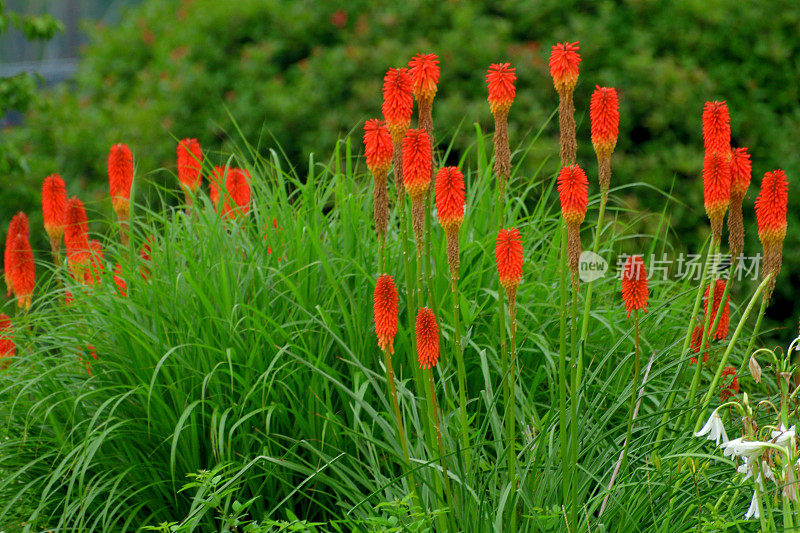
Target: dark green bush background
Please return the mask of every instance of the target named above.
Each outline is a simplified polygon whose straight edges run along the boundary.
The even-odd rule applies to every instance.
[[[246,138],[264,150],[281,146],[295,163],[304,165],[309,152],[328,154],[335,140],[379,113],[381,77],[388,67],[404,65],[416,51],[439,53],[443,73],[434,109],[438,138],[448,140],[460,123],[469,128],[477,121],[488,130],[492,122],[485,99],[484,71],[491,62],[508,61],[517,67],[519,92],[510,117],[512,143],[522,144],[544,124],[557,105],[546,65],[551,43],[578,39],[584,61],[575,97],[579,122],[580,161],[593,177],[597,170],[588,137],[588,99],[595,84],[616,86],[621,94],[621,134],[614,160],[614,184],[642,182],[672,193],[685,204],[669,211],[674,231],[692,252],[708,230],[702,206],[700,113],[705,100],[727,99],[732,113],[734,145],[750,147],[754,162],[754,183],[744,205],[749,226],[747,252],[760,252],[753,224],[752,202],[764,172],[781,166],[790,179],[790,226],[783,271],[771,313],[783,324],[796,321],[795,288],[800,282],[800,229],[798,193],[800,121],[800,8],[795,0],[756,1],[682,0],[670,1],[537,1],[337,2],[254,0],[223,2],[216,0],[150,0],[127,14],[119,28],[95,28],[74,86],[58,88],[44,98],[23,127],[3,132],[0,165],[0,237],[13,210],[38,211],[38,187],[45,174],[61,172],[72,193],[82,192],[92,208],[107,213],[110,208],[104,201],[105,157],[110,144],[123,141],[132,146],[140,172],[175,168],[174,137],[197,136],[206,149],[221,150],[238,135],[229,116],[234,117]],[[661,213],[665,197],[640,187],[636,194],[620,193],[627,205],[646,212]],[[556,170],[555,142],[539,142],[535,162],[548,158],[548,169]],[[150,174],[155,181],[175,185],[173,176],[165,170]],[[643,219],[643,231],[655,231],[658,216]],[[550,122],[544,136],[555,140],[557,123]]]

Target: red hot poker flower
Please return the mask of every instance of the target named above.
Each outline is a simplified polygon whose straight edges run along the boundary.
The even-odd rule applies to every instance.
[[[440,76],[440,72],[438,56],[434,54],[418,54],[409,61],[409,73],[412,83],[413,94],[417,100],[432,100],[437,92],[437,87]]]
[[[523,260],[523,249],[519,232],[516,228],[500,229],[497,237],[495,251],[495,256],[500,282],[507,291],[515,290],[519,284],[522,276]]]
[[[103,262],[103,255],[102,244],[96,240],[89,240],[90,260],[90,264],[84,275],[84,281],[86,285],[93,285],[100,282],[100,277],[104,271]]]
[[[503,63],[501,64],[491,64],[487,72],[486,79],[488,86],[488,100],[492,114],[499,112],[507,112],[512,104],[516,94],[515,83],[516,79],[515,68],[511,68],[510,63]]]
[[[580,224],[584,220],[588,204],[588,180],[584,171],[576,164],[561,169],[557,181],[562,214],[567,224]]]
[[[6,244],[6,257],[5,270],[6,282],[12,292],[16,295],[18,308],[26,309],[30,308],[36,279],[34,258],[29,240],[29,227],[26,215],[21,211],[13,217],[9,227]]]
[[[133,157],[131,152],[127,145],[119,143],[112,146],[108,158],[108,167],[109,189],[113,207],[117,217],[123,220],[127,220],[129,212],[129,203],[133,177]]]
[[[387,127],[394,139],[400,140],[410,125],[413,109],[412,81],[407,68],[390,68],[384,77],[382,111]]]
[[[728,108],[726,102],[713,101],[705,103],[702,115],[702,127],[706,156],[716,152],[727,155],[730,151],[731,134],[730,117]]]
[[[67,215],[64,236],[68,261],[71,267],[87,265],[90,258],[89,252],[90,248],[88,240],[88,225],[86,213],[82,202],[76,197],[71,197],[67,203]]]
[[[714,338],[716,340],[720,340],[727,337],[729,329],[729,309],[730,295],[726,299]],[[714,288],[714,293],[712,310],[712,314],[710,318],[709,327],[711,327],[716,319],[724,292],[726,287],[726,282],[723,280],[716,280]],[[705,291],[703,299],[704,313],[708,314],[708,300],[710,289],[710,284]]]
[[[463,221],[465,208],[465,192],[464,177],[458,167],[442,167],[437,174],[435,185],[435,201],[438,220],[445,232],[455,230],[457,231]]]
[[[608,87],[596,86],[590,100],[591,138],[595,150],[599,156],[610,156],[614,149],[617,141],[619,128],[619,104],[616,89]]]
[[[182,187],[187,191],[195,194],[200,187],[202,179],[201,170],[203,159],[203,155],[201,147],[197,139],[187,138],[180,141],[177,146],[177,165],[178,177]]]
[[[365,153],[367,165],[370,171],[374,175],[385,175],[391,166],[392,162],[392,139],[389,131],[382,121],[375,119],[370,119],[365,122],[363,140],[365,148]]]
[[[426,132],[421,129],[408,129],[403,140],[403,182],[407,192],[412,199],[419,199],[426,193],[430,185],[432,156],[430,140]]]
[[[127,285],[122,275],[122,268],[120,263],[115,264],[113,279],[118,289],[119,294],[124,297],[127,296]]]
[[[248,214],[251,197],[251,191],[249,183],[250,176],[248,171],[236,168],[229,168],[228,175],[226,181],[227,196],[225,200],[223,210],[223,215],[229,218],[237,218],[242,217]]]
[[[578,42],[565,42],[553,45],[549,62],[550,71],[554,84],[555,88],[559,93],[564,92],[571,92],[576,85],[579,72],[579,66],[581,58],[578,52],[579,49]]]
[[[416,338],[418,360],[420,364],[420,368],[426,369],[435,367],[438,361],[439,351],[438,327],[434,313],[428,308],[423,308],[418,311],[416,319]]]
[[[5,314],[0,314],[0,359],[14,356],[16,347],[12,337],[13,333],[13,328],[10,317]]]
[[[703,333],[703,330],[701,326],[696,326],[693,331],[691,339],[691,348],[694,353],[699,353],[700,351]],[[708,350],[706,349],[703,355],[703,361],[704,363],[708,362]],[[697,364],[697,358],[693,356],[690,360],[690,364]]]
[[[375,330],[379,345],[382,350],[386,350],[390,353],[394,353],[393,342],[397,333],[398,321],[398,293],[392,276],[388,275],[383,275],[378,278],[374,292],[374,310]]]
[[[739,383],[735,368],[731,366],[726,366],[721,373],[722,379],[720,383],[720,401],[724,402],[734,394],[738,394],[739,390]],[[730,379],[726,378],[730,375]]]
[[[787,224],[788,183],[784,171],[779,169],[766,173],[762,181],[760,194],[755,201],[755,208],[759,237],[764,245],[781,243],[785,237]]]
[[[730,200],[731,180],[730,165],[726,155],[716,152],[706,154],[703,165],[704,206],[711,223],[714,239],[719,242],[722,230],[722,221],[729,205]]]
[[[648,282],[646,268],[641,256],[636,255],[628,257],[625,263],[622,275],[622,295],[629,318],[632,311],[639,310],[647,311],[647,307],[649,296]]]
[[[215,166],[211,176],[209,176],[209,195],[212,202],[215,206],[217,206],[221,197],[221,191],[227,177],[228,169],[224,166]]]
[[[750,184],[752,175],[752,163],[750,159],[750,155],[746,147],[732,149],[730,160],[731,182],[731,197],[743,198]]]
[[[53,174],[45,178],[42,187],[41,196],[44,227],[52,243],[60,242],[64,232],[64,227],[66,223],[66,214],[67,200],[66,187],[62,178],[57,174]]]

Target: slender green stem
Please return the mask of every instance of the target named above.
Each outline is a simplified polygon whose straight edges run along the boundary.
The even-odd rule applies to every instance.
[[[721,377],[722,372],[748,318],[756,302],[772,276],[768,275],[758,287],[742,315],[718,367],[714,377],[700,405],[699,412],[695,426],[694,431],[697,432],[701,426],[706,411],[712,397]]]
[[[739,369],[738,374],[742,373],[747,365],[749,357],[753,350],[756,339],[758,335],[765,311],[769,301],[765,293],[762,301],[751,338],[745,351],[742,364]]]
[[[628,449],[631,438],[633,418],[638,390],[638,378],[640,370],[639,343],[639,321],[638,310],[634,310],[634,358],[633,387],[632,392],[626,432],[626,437],[624,445],[620,471],[624,471],[626,466]]]
[[[659,426],[659,430],[656,438],[656,442],[662,442],[672,408],[676,399],[678,390],[678,383],[688,362],[683,360],[691,343],[691,339],[694,327],[694,323],[698,313],[704,291],[706,277],[708,272],[713,245],[710,241],[708,248],[693,307],[688,323],[683,345],[680,352],[681,361],[677,370],[671,386],[672,391],[669,396]]]
[[[571,385],[571,398],[570,402],[571,412],[571,444],[570,463],[572,468],[571,477],[571,500],[570,513],[571,523],[577,525],[578,498],[577,493],[577,478],[578,470],[577,466],[578,446],[578,415],[577,415],[580,393],[579,370],[581,366],[580,357],[581,350],[576,349],[577,338],[578,290],[578,282],[572,284],[573,289],[571,313]]]
[[[448,471],[445,459],[445,451],[438,412],[433,373],[434,369],[430,367],[428,374],[429,390],[428,388],[431,420],[437,438],[439,454],[439,461],[443,473],[442,477],[447,497],[448,504],[452,504],[452,498],[450,493],[449,478]]]
[[[516,313],[515,302],[509,297],[510,339],[509,362],[507,370],[507,387],[505,416],[506,424],[506,457],[508,469],[509,482],[515,487],[517,478],[516,469],[516,459],[515,444],[516,440],[515,415],[515,368],[516,346]],[[515,503],[516,498],[510,498],[512,504],[510,510],[510,531],[516,531],[517,516]]]
[[[454,341],[456,353],[456,358],[458,369],[459,397],[461,425],[461,443],[467,469],[470,469],[469,426],[466,402],[466,373],[463,352],[463,348],[460,327],[460,309],[459,304],[458,281],[454,276],[451,280],[453,304]]]
[[[561,253],[559,273],[560,316],[559,321],[559,360],[558,364],[559,380],[559,420],[562,478],[562,497],[565,502],[569,494],[570,468],[568,457],[567,398],[567,386],[566,355],[567,347],[566,334],[567,326],[566,322],[567,308],[567,245],[566,226],[562,221],[560,230],[561,236]]]

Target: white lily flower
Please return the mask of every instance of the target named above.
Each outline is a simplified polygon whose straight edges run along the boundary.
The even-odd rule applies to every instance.
[[[745,516],[745,520],[747,520],[754,516],[755,520],[760,518],[756,493],[754,491],[750,506]]]
[[[771,436],[774,443],[779,446],[784,447],[788,447],[792,438],[794,438],[796,433],[796,427],[793,425],[787,430],[785,426],[781,424],[780,430],[775,430],[771,432]]]
[[[761,487],[764,489],[763,480],[771,480],[777,483],[772,469],[765,461],[762,461],[762,468],[761,473],[758,480]]]
[[[707,439],[710,440],[714,440],[718,447],[721,439],[723,444],[729,441],[721,418],[715,409],[704,426],[699,432],[694,433],[694,436],[701,437],[708,434]]]
[[[739,456],[751,460],[761,456],[771,443],[761,442],[763,441],[750,441],[737,438],[721,445],[724,448],[723,455],[727,457],[730,456]]]

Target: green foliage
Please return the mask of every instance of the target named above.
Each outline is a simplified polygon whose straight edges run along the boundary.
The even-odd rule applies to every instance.
[[[758,253],[752,205],[763,172],[779,167],[785,169],[793,186],[800,175],[800,158],[795,146],[800,134],[800,42],[796,39],[800,10],[795,0],[774,1],[768,10],[756,2],[681,0],[673,2],[546,0],[532,4],[525,0],[385,3],[241,0],[237,2],[150,0],[127,13],[119,27],[95,27],[74,87],[56,89],[30,116],[26,126],[4,134],[1,144],[10,151],[0,170],[21,191],[0,192],[0,213],[36,210],[36,189],[45,175],[60,171],[69,183],[101,190],[105,177],[105,158],[111,143],[128,142],[141,168],[175,168],[174,138],[198,137],[204,146],[230,148],[231,122],[223,104],[238,121],[242,132],[265,150],[278,138],[293,165],[302,165],[309,153],[325,151],[345,132],[359,129],[364,119],[379,115],[381,78],[388,67],[405,65],[413,53],[433,51],[441,56],[442,80],[433,108],[439,136],[449,135],[460,121],[490,127],[491,119],[485,99],[484,71],[491,62],[508,61],[517,67],[519,92],[509,118],[512,143],[527,140],[550,115],[557,104],[547,67],[550,44],[565,40],[580,40],[583,60],[575,99],[579,118],[580,163],[594,176],[594,156],[588,138],[588,101],[595,84],[615,86],[621,93],[621,136],[613,160],[614,180],[638,180],[664,190],[680,191],[681,202],[671,206],[671,221],[682,242],[695,254],[707,234],[700,182],[702,154],[700,115],[704,100],[725,99],[731,108],[735,145],[752,148],[755,181],[745,202],[746,254]],[[798,281],[784,272],[777,286],[775,319],[796,322],[793,288]],[[659,195],[625,196],[628,206],[661,213],[664,203]],[[800,261],[800,233],[790,229],[785,250],[787,263]],[[532,175],[550,152],[536,149],[520,173]],[[800,199],[790,194],[790,227],[800,228]],[[458,157],[468,144],[456,139],[452,157]],[[550,124],[543,135],[554,140],[558,124]],[[173,179],[162,173],[157,183],[174,186]],[[543,169],[550,173],[557,163],[550,159]],[[648,234],[657,230],[652,226],[640,228]]]
[[[417,364],[409,324],[413,316],[402,296],[394,359],[400,401],[408,432],[412,478],[398,442],[371,313],[378,244],[371,230],[371,181],[348,141],[338,144],[329,162],[311,160],[303,175],[289,170],[274,150],[266,158],[245,144],[230,158],[253,175],[253,205],[245,224],[221,220],[203,192],[188,213],[181,207],[152,211],[138,202],[134,208],[131,249],[119,247],[114,229],[101,236],[107,253],[102,284],[92,288],[77,286],[60,267],[47,287],[40,287],[31,312],[14,318],[19,352],[3,375],[0,399],[0,522],[71,531],[227,531],[442,531],[432,521],[444,519],[450,530],[503,529],[506,505],[519,507],[522,531],[564,530],[556,406],[558,305],[552,297],[558,273],[558,221],[551,175],[514,176],[509,183],[509,197],[530,200],[509,202],[505,221],[520,228],[525,248],[525,276],[518,292],[519,376],[516,389],[518,441],[504,441],[504,412],[498,397],[505,378],[497,338],[498,281],[492,253],[496,224],[489,137],[480,133],[458,161],[467,180],[467,218],[462,229],[460,293],[471,423],[472,463],[466,465],[460,444],[449,283],[444,236],[438,224],[431,227],[434,282],[442,351],[435,373],[454,499],[444,501],[437,496],[439,453],[422,439],[426,409],[412,377]],[[649,311],[641,321],[643,352],[654,359],[629,450],[629,467],[620,474],[602,517],[597,514],[622,443],[631,393],[632,327],[620,302],[618,281],[609,276],[596,283],[578,430],[580,449],[577,483],[583,527],[593,531],[688,530],[711,520],[707,507],[719,500],[712,519],[730,525],[743,515],[750,497],[740,492],[729,461],[709,462],[705,443],[675,425],[686,407],[686,379],[678,384],[679,395],[664,441],[656,442],[666,399],[681,361],[676,359],[693,293],[692,283],[652,280]],[[669,248],[667,238],[636,235],[620,200],[641,183],[613,188],[609,222],[603,229],[603,255],[609,257],[628,247],[659,252]],[[401,295],[406,295],[396,217],[392,217],[386,256]],[[519,487],[510,479],[503,459],[509,444],[518,458]],[[111,276],[119,260],[129,296],[119,296]],[[135,251],[152,234],[152,260],[146,264]],[[426,510],[408,503],[415,478]],[[519,162],[535,152],[536,141],[514,151]],[[170,190],[155,188],[164,204],[177,203]],[[88,343],[98,352],[87,376]],[[733,298],[732,320],[738,319],[740,297]],[[62,304],[66,289],[74,295],[74,304]],[[138,169],[137,187],[151,176]],[[745,390],[760,387],[740,376]]]

